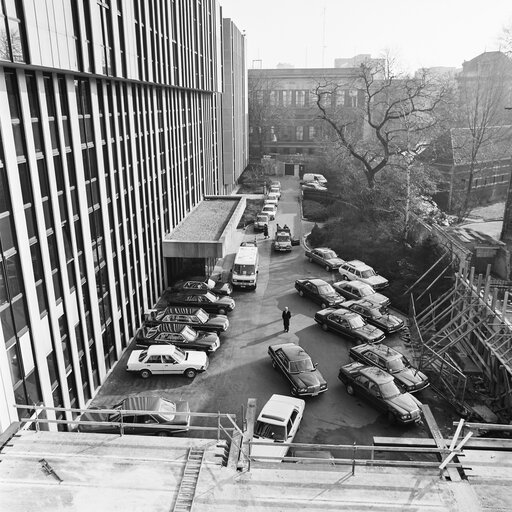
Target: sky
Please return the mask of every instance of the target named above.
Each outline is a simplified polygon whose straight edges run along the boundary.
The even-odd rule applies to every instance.
[[[262,68],[274,68],[280,63],[292,64],[295,68],[334,67],[334,58],[348,58],[360,54],[371,54],[373,58],[381,57],[386,51],[398,61],[400,69],[411,72],[421,67],[445,66],[459,68],[465,60],[470,60],[485,51],[499,50],[498,38],[504,26],[512,24],[512,0],[286,0],[218,0],[223,9],[223,17],[232,19],[236,26],[246,33],[248,68],[258,67],[260,59]]]

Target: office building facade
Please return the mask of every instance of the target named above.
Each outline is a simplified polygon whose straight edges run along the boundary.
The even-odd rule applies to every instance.
[[[243,170],[247,143],[243,141],[244,133],[232,132],[231,147],[223,154],[223,125],[239,126],[245,113],[239,109],[223,110],[222,35],[221,7],[213,0],[0,0],[0,337],[4,338],[0,346],[0,430],[31,411],[17,412],[13,404],[42,404],[52,407],[85,407],[132,339],[145,309],[154,304],[167,281],[161,241],[208,195],[230,192],[223,176],[222,160],[236,161],[229,172],[234,181]],[[238,73],[243,76],[244,38],[231,26],[242,48],[231,56]]]

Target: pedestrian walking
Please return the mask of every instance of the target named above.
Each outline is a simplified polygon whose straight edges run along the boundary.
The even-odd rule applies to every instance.
[[[268,227],[267,223],[266,225],[265,223],[263,230],[264,238],[267,239],[269,238]]]
[[[288,307],[285,307],[283,313],[282,311],[282,316],[283,322],[284,332],[289,332],[289,327],[290,323],[291,313]]]

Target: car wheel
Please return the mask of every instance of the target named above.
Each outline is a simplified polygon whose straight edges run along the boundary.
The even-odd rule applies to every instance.
[[[309,260],[309,262],[313,263],[313,258],[310,257]]]
[[[291,388],[291,393],[293,396],[297,396],[297,392],[296,388]]]
[[[331,267],[328,265],[326,265],[325,268],[325,270],[329,272],[331,271]]]
[[[219,314],[225,315],[226,313],[226,309],[224,308],[220,308],[219,310]]]
[[[342,280],[347,281],[348,279],[349,278],[345,275],[340,276],[342,277]]]
[[[329,306],[325,303],[321,303],[321,308],[323,309],[325,309]]]
[[[196,370],[192,368],[188,368],[190,369],[185,370],[184,374],[186,377],[191,379],[195,377],[197,372],[196,371]]]
[[[159,437],[168,437],[170,434],[170,432],[168,431],[159,431],[156,435]]]
[[[321,326],[324,331],[328,331],[328,327],[326,323],[322,323],[322,325]]]
[[[353,389],[352,385],[348,384],[346,386],[347,393],[350,395],[354,395],[354,387]]]
[[[277,370],[278,368],[278,367],[275,361],[272,361],[272,364],[273,368]]]
[[[304,292],[301,290],[299,290],[299,295],[302,297],[304,297]]]
[[[146,379],[150,377],[151,376],[151,372],[149,370],[145,369],[141,371],[140,370],[140,374],[141,378]]]

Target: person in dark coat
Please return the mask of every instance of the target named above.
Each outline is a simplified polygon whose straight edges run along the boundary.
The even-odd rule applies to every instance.
[[[284,311],[282,313],[283,324],[284,330],[285,332],[289,332],[289,327],[290,323],[291,313],[288,308],[289,307],[285,307]]]
[[[268,230],[268,226],[269,225],[265,224],[263,230],[264,238],[267,239],[269,238]]]

